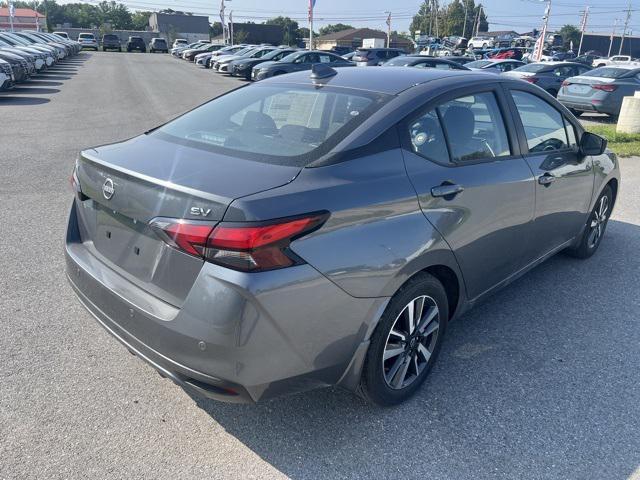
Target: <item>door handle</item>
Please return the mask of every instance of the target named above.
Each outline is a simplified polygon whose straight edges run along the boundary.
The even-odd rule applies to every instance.
[[[464,190],[463,186],[456,184],[446,183],[439,186],[433,187],[431,189],[431,193],[433,197],[443,197],[448,200],[451,199]]]
[[[547,173],[538,177],[538,183],[546,187],[550,186],[553,182],[555,182],[556,178],[554,175],[547,172]]]

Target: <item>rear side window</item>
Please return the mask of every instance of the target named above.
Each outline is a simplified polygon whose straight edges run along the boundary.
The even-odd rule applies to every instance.
[[[486,92],[463,97],[447,102],[428,112],[409,125],[412,147],[415,152],[429,159],[438,161],[449,160],[455,163],[459,163],[503,157],[511,155],[506,129],[494,93]]]
[[[567,132],[562,114],[551,105],[544,100],[532,94],[521,91],[512,91],[511,94],[515,103],[527,140],[529,151],[534,153],[538,152],[559,150],[568,148]]]

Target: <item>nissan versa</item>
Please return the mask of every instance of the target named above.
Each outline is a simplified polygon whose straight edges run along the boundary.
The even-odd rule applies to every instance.
[[[600,246],[621,181],[617,161],[602,138],[586,132],[571,113],[543,90],[519,80],[473,72],[416,68],[338,69],[316,64],[311,70],[278,77],[229,92],[164,125],[127,141],[82,151],[71,176],[75,193],[66,236],[67,274],[79,298],[100,324],[134,353],[188,391],[225,401],[252,402],[282,394],[338,384],[382,405],[398,404],[418,390],[436,360],[448,321],[560,250],[579,258],[589,258]]]

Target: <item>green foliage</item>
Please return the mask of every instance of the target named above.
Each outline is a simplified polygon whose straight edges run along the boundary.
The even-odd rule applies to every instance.
[[[564,46],[568,48],[573,41],[574,49],[578,50],[577,49],[580,41],[581,34],[580,30],[576,27],[572,25],[567,24],[560,29],[558,33],[562,35],[564,42]]]
[[[636,134],[618,133],[616,130],[616,125],[586,125],[587,130],[607,138],[609,148],[618,155],[622,157],[636,156],[640,156],[640,134]]]
[[[346,24],[338,23],[336,24],[329,24],[319,29],[319,33],[320,35],[324,35],[349,29],[353,29],[354,27],[350,25]]]
[[[234,41],[233,43],[237,44],[241,44],[246,43],[249,36],[248,32],[244,30],[237,30],[239,31],[234,31]]]
[[[265,21],[264,23],[268,25],[280,25],[283,29],[283,33],[282,44],[291,45],[295,45],[298,40],[298,36],[299,26],[297,22],[288,17],[279,16]]]
[[[413,36],[418,29],[422,35],[437,35],[441,37],[454,35],[461,36],[464,34],[468,39],[473,35],[476,18],[481,11],[479,25],[479,31],[487,31],[489,25],[485,14],[484,9],[481,10],[481,4],[476,5],[474,0],[454,0],[447,5],[442,5],[436,0],[435,2],[423,1],[417,13],[414,17],[410,26],[410,31]]]

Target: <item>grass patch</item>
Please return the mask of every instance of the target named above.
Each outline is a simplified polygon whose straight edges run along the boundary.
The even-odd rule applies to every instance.
[[[588,125],[584,127],[589,131],[607,138],[608,142],[608,147],[620,157],[640,156],[640,134],[616,133],[616,125]]]

